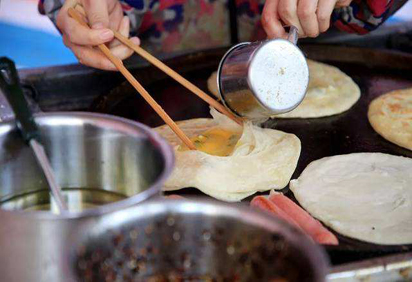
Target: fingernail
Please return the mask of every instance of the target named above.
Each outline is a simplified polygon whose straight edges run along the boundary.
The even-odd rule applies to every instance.
[[[134,44],[139,45],[140,45],[140,39],[136,37],[133,37],[130,39]]]
[[[93,30],[94,29],[100,29],[104,28],[104,27],[103,23],[99,22],[95,23],[92,25]]]
[[[114,35],[112,31],[110,30],[105,30],[104,32],[100,33],[100,38],[103,40],[108,40],[112,39]]]

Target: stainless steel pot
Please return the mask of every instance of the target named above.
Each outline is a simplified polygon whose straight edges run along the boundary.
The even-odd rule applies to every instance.
[[[45,147],[59,183],[65,190],[65,197],[71,210],[68,214],[56,215],[46,211],[27,211],[33,209],[50,209],[50,197],[47,184],[29,147],[24,144],[15,127],[13,122],[0,124],[0,241],[0,272],[2,281],[68,281],[64,275],[62,257],[63,247],[71,242],[70,233],[77,229],[80,222],[86,217],[92,221],[100,219],[102,215],[127,208],[159,193],[163,183],[173,167],[173,150],[162,138],[146,126],[120,118],[106,115],[87,113],[55,113],[38,115],[35,120],[39,125]],[[84,209],[85,204],[91,209]]]
[[[324,281],[327,270],[327,260],[323,251],[301,232],[275,217],[239,204],[230,204],[213,201],[189,199],[191,200],[150,200],[131,208],[103,216],[96,220],[84,220],[74,238],[74,244],[67,247],[66,254],[68,270],[67,277],[75,281],[259,281]]]

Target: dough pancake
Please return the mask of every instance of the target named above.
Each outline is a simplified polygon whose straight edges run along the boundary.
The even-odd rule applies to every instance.
[[[301,205],[313,216],[343,235],[364,241],[383,245],[402,244],[412,244],[412,159],[408,158],[379,153],[355,153],[324,158],[313,162],[306,168],[298,179],[291,181],[290,188]]]
[[[408,89],[398,90],[383,95],[373,100],[369,107],[368,118],[370,123],[376,132],[389,141],[407,149],[412,150],[412,88]]]
[[[267,191],[271,189],[282,189],[287,185],[296,167],[301,147],[299,139],[294,135],[271,129],[263,129],[246,122],[243,127],[217,112],[212,110],[213,119],[194,119],[177,123],[190,138],[196,137],[208,130],[221,130],[237,134],[238,138],[233,145],[233,151],[227,156],[212,155],[199,150],[194,151],[184,150],[179,146],[180,142],[166,125],[155,129],[159,133],[175,146],[176,163],[173,173],[164,186],[164,190],[169,191],[190,187],[194,187],[215,198],[226,201],[239,201],[259,191]]]
[[[304,99],[300,105],[290,112],[284,114],[272,116],[276,118],[315,118],[335,115],[346,111],[352,107],[357,102],[360,97],[360,89],[351,78],[337,68],[329,65],[317,62],[311,60],[307,60],[309,68],[310,77],[308,91]],[[216,72],[208,79],[208,86],[210,91],[216,96],[218,95],[216,77]]]

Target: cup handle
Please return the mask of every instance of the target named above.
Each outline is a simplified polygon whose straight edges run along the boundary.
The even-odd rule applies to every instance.
[[[294,26],[290,26],[290,28],[287,40],[294,44],[295,45],[297,44],[298,40],[298,29]]]

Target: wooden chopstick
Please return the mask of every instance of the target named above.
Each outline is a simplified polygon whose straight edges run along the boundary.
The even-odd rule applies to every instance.
[[[129,39],[118,32],[119,31],[112,30],[115,37],[145,59],[154,65],[183,86],[206,102],[211,106],[223,114],[227,116],[239,124],[242,124],[242,120],[234,115],[220,103],[196,86],[169,67],[161,61],[139,46],[134,43]],[[83,7],[79,5],[75,7],[80,13],[85,14]]]
[[[213,98],[179,74],[161,61],[139,46],[134,43],[126,37],[116,31],[113,31],[116,38],[123,43],[133,50],[138,54],[161,70],[165,73],[183,86],[206,102],[211,106],[223,114],[227,116],[239,124],[242,124],[242,119],[238,118],[231,113],[221,104]]]
[[[184,133],[178,126],[162,108],[150,95],[143,87],[124,66],[122,60],[114,56],[106,45],[102,44],[98,45],[98,47],[108,58],[124,76],[141,95],[150,105],[163,120],[173,131],[182,141],[188,148],[192,150],[196,150],[196,148],[192,142]],[[83,21],[82,17],[80,16],[79,12],[72,8],[69,8],[68,12],[70,16],[84,26],[89,27],[87,23]]]

